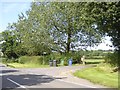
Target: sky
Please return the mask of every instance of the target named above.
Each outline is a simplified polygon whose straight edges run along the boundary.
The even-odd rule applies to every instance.
[[[22,13],[21,12],[25,13],[25,11],[27,11],[30,7],[30,0],[29,1],[27,0],[23,2],[21,1],[23,0],[19,1],[21,0],[0,0],[0,32],[5,30],[8,25],[8,23],[12,23],[17,21],[18,19],[18,14]]]
[[[22,13],[20,12],[24,13],[28,10],[30,9],[30,5],[33,0],[0,0],[0,32],[4,31],[8,25],[8,23],[10,23],[17,22],[18,18],[18,14]],[[106,37],[105,39],[107,39],[102,41],[104,42],[100,44],[100,45],[93,48],[88,47],[89,51],[91,49],[95,50],[100,49],[104,50],[115,49],[108,46],[113,44],[111,43],[110,38],[111,37]]]

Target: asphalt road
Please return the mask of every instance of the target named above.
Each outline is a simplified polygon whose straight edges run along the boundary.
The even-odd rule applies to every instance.
[[[66,81],[68,77],[66,76],[64,76],[60,77],[59,74],[56,78],[54,75],[52,76],[49,74],[45,73],[47,69],[41,69],[38,71],[43,70],[45,71],[41,71],[41,74],[40,72],[34,73],[39,69],[31,69],[31,71],[30,73],[30,69],[15,69],[7,67],[1,64],[0,65],[0,76],[2,80],[0,80],[2,84],[1,83],[2,89],[3,90],[9,89],[7,90],[13,89],[11,90],[15,89],[15,90],[20,88],[20,90],[22,89],[24,90],[28,90],[32,88],[91,88],[91,90],[95,90],[92,88],[96,88],[95,87],[88,85],[80,84],[69,81]],[[47,70],[50,71],[50,69]],[[53,71],[52,71],[53,73],[55,72]]]

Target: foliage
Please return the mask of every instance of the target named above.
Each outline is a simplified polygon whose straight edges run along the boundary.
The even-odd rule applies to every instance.
[[[23,56],[19,58],[19,63],[24,64],[34,63],[35,64],[42,64],[43,61],[43,57],[41,56]]]
[[[18,59],[14,58],[8,59],[10,58],[2,58],[2,62],[0,62],[5,64],[10,63],[18,63]]]
[[[53,61],[54,59],[57,60],[57,61],[60,65],[61,61],[64,61],[64,65],[68,65],[68,62],[71,57],[73,61],[73,64],[78,63],[82,62],[81,61],[81,59],[80,59],[82,55],[82,51],[81,53],[77,52],[70,52],[65,54],[61,54],[57,52],[56,53],[52,53],[50,56]]]
[[[13,24],[12,27],[15,32],[15,35],[19,35],[18,36],[20,39],[22,46],[22,47],[26,49],[28,55],[41,55],[45,52],[48,54],[51,52],[50,45],[51,47],[50,42],[52,42],[47,30],[43,28],[42,27],[41,25],[37,25],[36,20],[33,16],[28,15],[28,16],[27,20],[26,17],[22,14],[23,15],[19,15],[19,19],[20,18],[18,22]],[[37,19],[39,19],[38,17]]]
[[[11,57],[17,58],[18,57],[16,53],[15,54],[15,49],[18,44],[16,40],[15,34],[14,36],[13,33],[10,31],[4,31],[6,32],[2,32],[2,37],[3,35],[2,40],[4,40],[4,41],[1,46],[3,46],[1,48],[4,55],[5,55],[9,58],[13,58]]]
[[[21,53],[24,53],[21,51],[21,47],[23,51],[24,49],[25,54],[30,55],[41,55],[44,53],[42,52],[47,52],[47,54],[51,53],[53,50],[61,53],[62,52],[69,53],[71,49],[75,49],[77,47],[81,46],[86,48],[87,46],[91,46],[95,44],[98,44],[101,40],[101,33],[92,26],[93,24],[94,23],[89,23],[89,20],[85,22],[84,11],[85,3],[65,3],[51,2],[47,3],[43,2],[35,2],[31,4],[31,7],[28,11],[27,10],[25,16],[22,12],[19,16],[19,18],[17,22],[10,25],[9,24],[8,30],[12,32],[15,37],[15,42],[13,43],[17,42],[19,44],[16,48],[12,47],[16,51],[15,54],[18,54],[16,55],[21,56]],[[86,22],[88,23],[90,24],[86,24]]]
[[[117,61],[120,59],[120,26],[119,28],[120,24],[120,2],[88,2],[90,3],[86,3],[86,9],[85,9],[87,13],[86,15],[86,19],[87,17],[92,18],[93,18],[93,22],[95,23],[96,27],[99,31],[103,32],[103,34],[111,37],[111,40],[116,50],[115,54],[117,52],[119,53],[114,56],[109,56],[112,58],[113,58],[116,56],[117,58],[114,59],[119,59],[114,61],[111,60],[115,60],[113,59],[110,60],[114,63],[116,62],[117,65],[118,62]]]
[[[118,53],[116,52],[112,53],[108,53],[105,58],[105,62],[108,63],[109,63],[114,66],[118,66],[118,63],[120,66],[119,62]]]
[[[6,58],[2,58],[2,61],[0,62],[5,63],[7,62],[7,59]]]
[[[53,2],[46,5],[45,3],[46,8],[44,8],[46,12],[42,14],[44,15],[42,16],[46,16],[42,18],[46,18],[47,17],[44,22],[46,22],[45,25],[47,22],[48,27],[47,27],[50,32],[50,35],[53,37],[54,41],[54,42],[57,46],[58,47],[53,50],[57,49],[57,51],[62,52],[64,52],[69,53],[71,49],[79,48],[81,46],[86,48],[88,46],[93,46],[95,44],[99,43],[101,35],[99,31],[98,31],[93,27],[92,26],[93,23],[89,23],[89,21],[86,21],[90,24],[86,25],[85,19],[83,13],[85,13],[84,10],[84,3],[77,3],[69,2],[59,3],[55,2],[54,4]],[[41,5],[41,4],[36,3],[34,3],[38,5],[38,8],[42,6]],[[47,10],[46,9],[47,6],[48,7]],[[44,6],[44,4],[42,4],[42,5]],[[49,9],[49,13],[48,11]]]
[[[120,16],[120,12],[119,14],[120,10],[120,2],[99,2],[95,3],[97,2],[94,2],[86,4],[87,5],[87,9],[85,10],[90,14],[88,15],[96,20],[94,21],[97,26],[98,30],[102,31],[103,32],[105,33],[103,34],[107,34],[107,35],[112,37],[113,45],[117,48],[115,49],[119,49],[120,41],[119,43],[120,39],[119,41],[120,37],[120,31],[119,33],[120,26],[119,28],[120,24],[120,18],[119,20]]]

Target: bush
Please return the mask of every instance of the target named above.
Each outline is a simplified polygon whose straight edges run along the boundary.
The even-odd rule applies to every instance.
[[[7,58],[2,58],[2,63],[11,63],[18,62],[18,59],[12,58],[11,59]]]
[[[56,59],[59,65],[63,59],[64,61],[64,65],[67,66],[68,64],[69,59],[72,58],[73,62],[73,64],[80,63],[81,59],[81,56],[84,55],[83,52],[72,52],[68,53],[61,54],[57,53],[53,53],[50,55],[50,59],[53,60],[55,59],[55,61]]]
[[[19,63],[24,64],[30,61],[30,58],[27,56],[21,56],[19,59]]]
[[[7,58],[2,58],[2,63],[7,63]]]
[[[62,60],[64,60],[64,64],[65,66],[68,65],[68,59],[70,59],[71,55],[69,54],[62,54],[55,52],[45,57],[46,59],[47,57],[47,61],[52,60],[57,60],[57,64],[60,64]]]
[[[43,56],[23,56],[19,58],[19,63],[23,64],[27,63],[36,64],[43,64],[43,60],[45,60]]]
[[[115,53],[108,53],[105,58],[105,62],[108,63],[109,63],[113,66],[118,66],[118,62],[119,58],[118,59],[119,56],[117,52],[113,52]]]
[[[58,53],[54,53],[50,55],[40,56],[23,56],[18,59],[19,61],[19,63],[24,64],[28,63],[37,64],[43,64],[48,65],[49,64],[49,60],[57,60],[58,65],[62,59],[63,61],[64,59],[64,65],[68,65],[68,60],[70,57],[69,56],[61,55]],[[44,59],[44,63],[43,61]]]

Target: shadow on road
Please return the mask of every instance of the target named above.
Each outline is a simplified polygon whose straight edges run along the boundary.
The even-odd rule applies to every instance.
[[[7,66],[2,66],[4,65],[0,66],[1,67],[5,67]]]
[[[7,73],[16,72],[20,72],[17,70],[3,70],[1,71],[0,72],[1,73]]]
[[[64,78],[60,77],[57,77],[57,78],[46,75],[41,75],[27,74],[22,74],[20,75],[5,75],[4,77],[8,78],[20,84],[21,85],[26,86],[30,86],[39,85],[43,83],[49,83],[54,80],[59,79],[63,79],[67,77],[62,77]],[[5,88],[16,88],[20,86],[13,86],[15,87],[8,86],[8,83],[7,85],[5,80],[3,80],[2,83],[2,87]],[[10,81],[9,83],[11,83]]]

